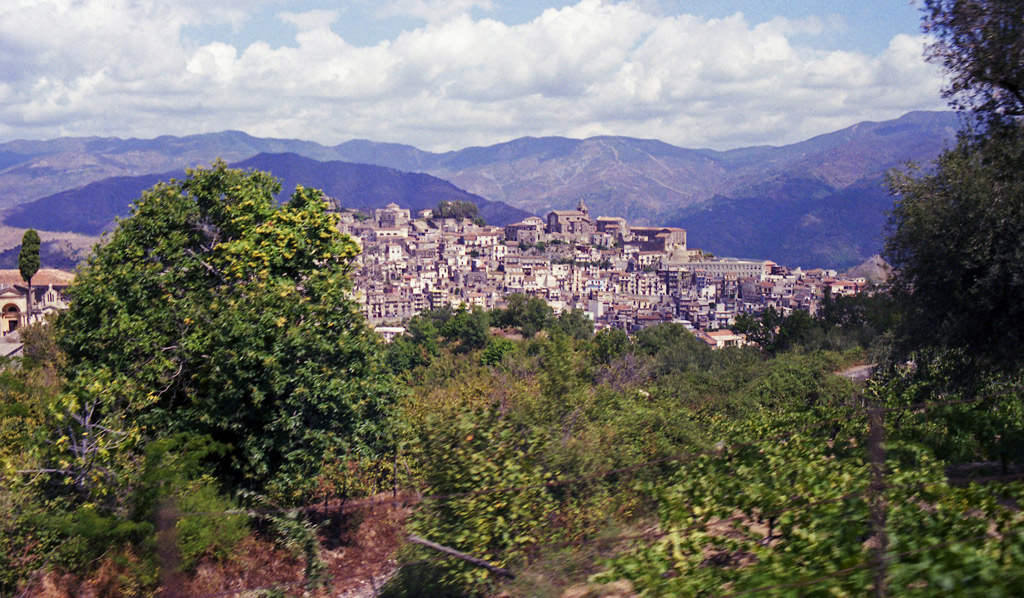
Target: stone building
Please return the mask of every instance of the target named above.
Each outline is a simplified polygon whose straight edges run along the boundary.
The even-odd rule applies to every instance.
[[[389,203],[383,208],[374,210],[374,219],[377,227],[390,229],[403,227],[411,221],[410,210],[401,208],[396,203]]]
[[[546,232],[550,234],[562,235],[575,238],[589,235],[595,232],[595,226],[590,218],[588,210],[583,199],[581,197],[576,211],[553,211],[548,214]]]
[[[6,335],[28,324],[43,320],[47,314],[66,309],[68,305],[62,292],[74,281],[74,274],[50,268],[42,268],[32,277],[32,315],[28,314],[28,287],[21,277],[20,271],[16,269],[0,270],[0,334]]]
[[[535,216],[531,216],[518,223],[510,224],[505,226],[505,239],[514,242],[520,242],[528,244],[534,244],[544,239],[545,225],[544,220]]]

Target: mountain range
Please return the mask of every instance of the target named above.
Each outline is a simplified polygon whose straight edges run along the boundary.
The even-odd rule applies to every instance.
[[[338,201],[341,206],[366,210],[382,207],[393,202],[415,211],[434,207],[441,201],[468,201],[477,205],[481,215],[489,222],[502,225],[529,217],[530,213],[468,193],[441,179],[426,174],[404,172],[380,166],[333,161],[322,162],[293,153],[277,154],[262,153],[229,166],[271,172],[283,183],[277,200],[285,201],[297,185],[316,188]],[[97,236],[112,228],[116,218],[128,217],[132,201],[158,182],[185,178],[184,169],[156,174],[112,177],[15,206],[6,210],[2,221],[8,226],[72,232]]]
[[[884,186],[884,172],[909,161],[928,162],[953,141],[960,122],[952,112],[914,112],[892,121],[863,123],[791,145],[750,147],[724,151],[680,148],[660,141],[607,136],[585,139],[523,138],[491,146],[436,153],[406,145],[355,140],[331,147],[300,140],[262,139],[233,131],[184,137],[163,136],[155,139],[67,138],[45,141],[15,141],[0,145],[0,208],[8,208],[3,222],[13,226],[54,227],[92,234],[109,226],[114,214],[124,215],[129,202],[154,181],[180,175],[187,166],[206,164],[219,157],[242,166],[268,170],[284,180],[285,190],[297,183],[321,188],[351,207],[373,208],[392,201],[414,210],[436,205],[439,197],[474,201],[490,223],[499,224],[533,214],[572,207],[583,197],[594,215],[623,216],[637,223],[687,227],[691,245],[722,255],[769,258],[787,265],[849,267],[880,251],[884,218],[893,201]]]

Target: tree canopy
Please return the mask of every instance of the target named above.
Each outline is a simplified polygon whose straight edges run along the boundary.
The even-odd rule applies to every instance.
[[[30,315],[32,311],[31,278],[37,273],[40,267],[40,238],[37,232],[33,229],[27,229],[23,235],[21,247],[18,259],[19,271],[22,278],[29,287],[28,305]]]
[[[957,147],[940,156],[933,174],[897,173],[890,178],[891,189],[898,195],[891,216],[886,257],[897,269],[893,287],[904,308],[902,326],[904,348],[939,346],[964,349],[971,357],[1015,360],[1024,332],[1024,306],[1020,301],[1024,288],[1024,173],[1020,171],[1024,158],[1024,139],[1019,135],[1001,135],[983,142],[961,141]]]
[[[19,269],[22,278],[26,283],[30,283],[31,279],[38,271],[40,267],[40,247],[41,241],[37,232],[33,229],[28,229],[24,233],[18,259]]]
[[[928,49],[928,58],[941,64],[952,77],[943,93],[957,109],[972,112],[990,125],[1024,115],[1024,4],[1016,0],[925,0],[924,30],[935,39]]]
[[[91,409],[114,428],[123,423],[137,424],[141,436],[164,436],[178,432],[205,434],[231,449],[217,462],[218,475],[236,485],[293,499],[329,453],[378,451],[388,442],[387,413],[396,391],[382,369],[375,340],[350,297],[349,271],[358,247],[338,232],[319,191],[298,187],[287,204],[276,205],[279,182],[267,173],[230,170],[220,161],[211,168],[189,171],[187,180],[159,184],[136,201],[133,210],[83,268],[71,290],[72,306],[57,322],[59,343],[67,355],[66,374],[72,388],[92,388],[88,396],[71,402],[70,409]]]
[[[971,112],[984,126],[962,132],[958,144],[940,156],[930,171],[913,168],[890,174],[889,187],[897,197],[890,218],[885,254],[896,269],[893,287],[903,311],[897,347],[902,358],[919,349],[953,350],[977,365],[1013,366],[1024,331],[1020,298],[1024,287],[1024,136],[1019,119],[1024,111],[1024,5],[1006,0],[926,0],[925,29],[935,37],[928,54],[946,68],[951,81],[944,92],[954,107]]]
[[[438,219],[452,218],[459,219],[469,219],[481,227],[487,224],[479,214],[479,209],[477,205],[469,201],[457,200],[452,201],[440,201],[437,206],[433,211],[432,217]]]

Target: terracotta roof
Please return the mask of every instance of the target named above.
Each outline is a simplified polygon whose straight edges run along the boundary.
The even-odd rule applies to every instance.
[[[72,283],[75,277],[73,273],[50,268],[42,268],[32,277],[32,282],[33,286],[46,286],[50,285],[59,286],[66,286]],[[5,285],[25,285],[19,270],[15,269],[0,269],[0,284]]]

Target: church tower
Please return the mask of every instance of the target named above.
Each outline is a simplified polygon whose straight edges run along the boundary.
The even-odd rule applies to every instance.
[[[581,213],[585,216],[589,217],[589,212],[587,208],[583,198],[581,196],[577,207],[577,211]]]

